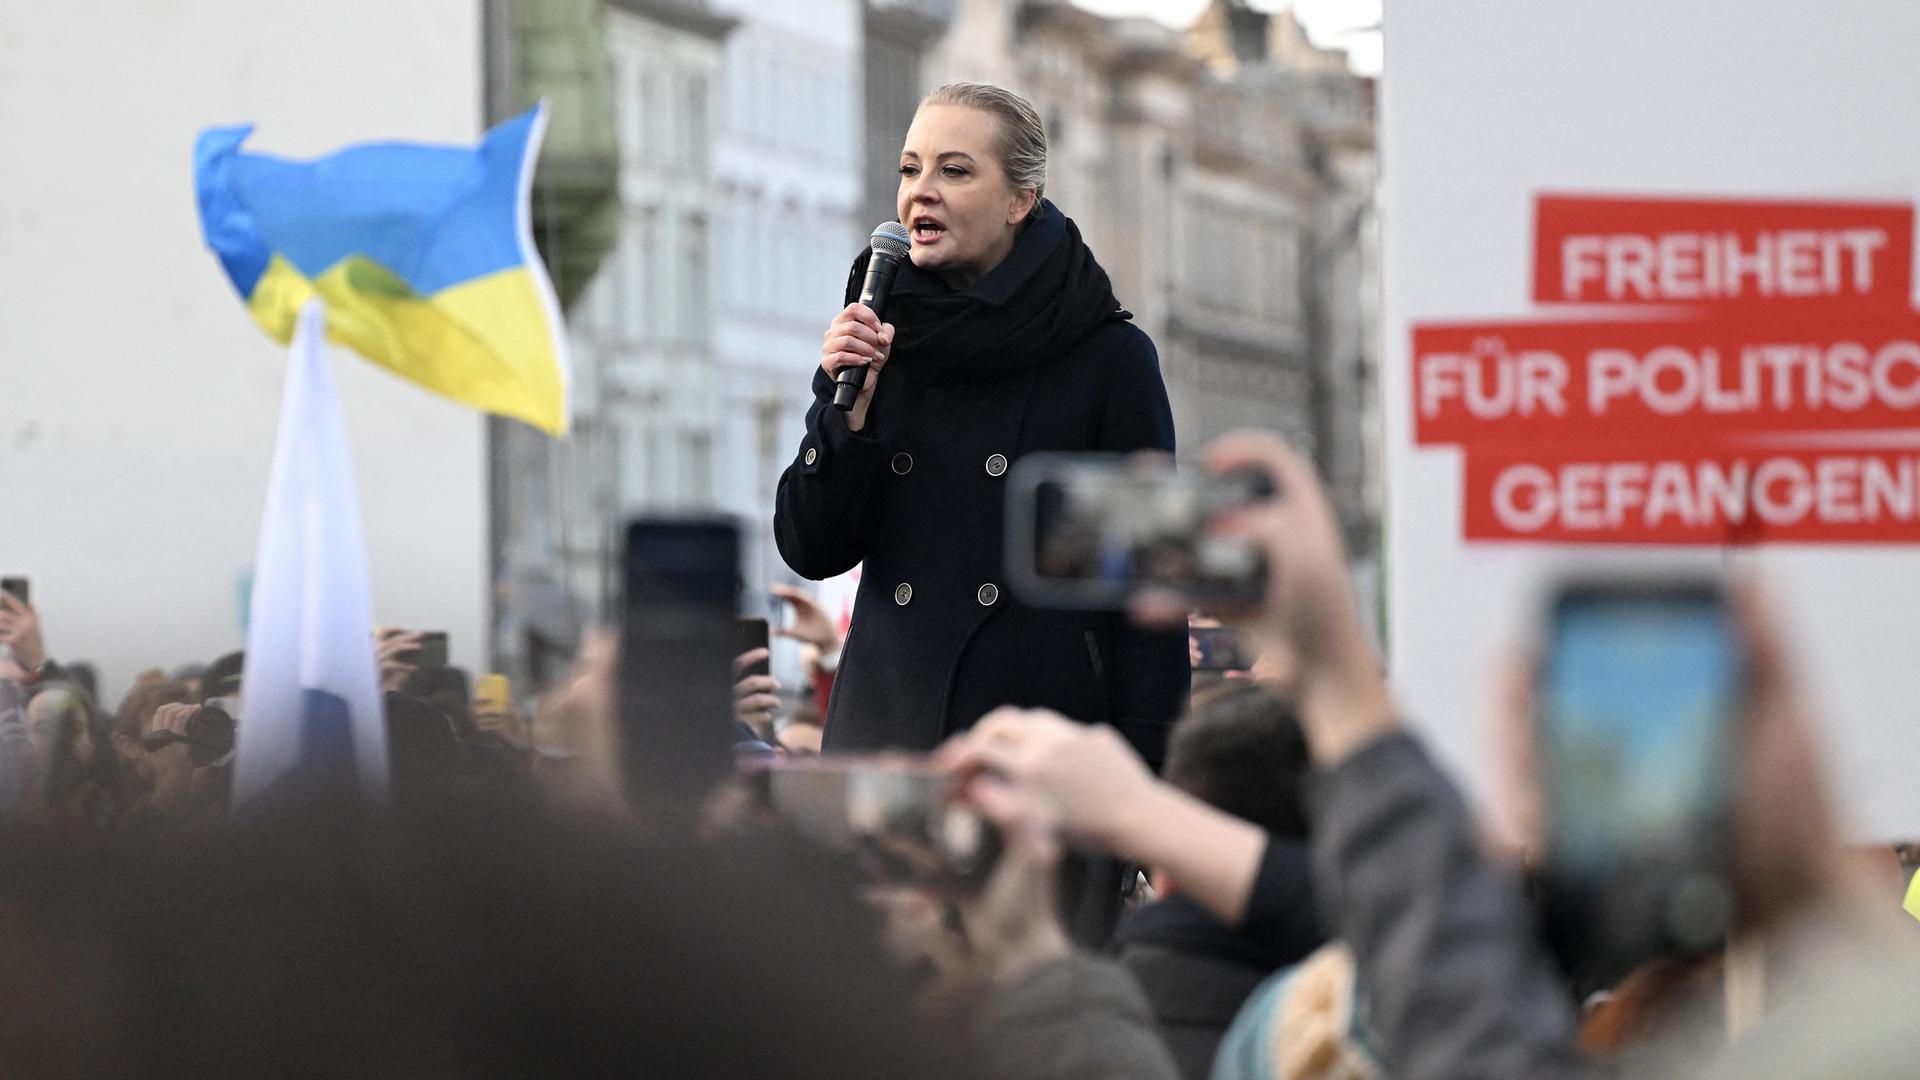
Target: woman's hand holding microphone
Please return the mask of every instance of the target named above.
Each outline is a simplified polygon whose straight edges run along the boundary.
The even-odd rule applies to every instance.
[[[822,368],[834,379],[842,368],[857,366],[867,368],[864,385],[847,417],[849,428],[858,432],[865,427],[868,408],[877,385],[879,373],[887,361],[894,336],[894,326],[881,322],[870,308],[857,302],[848,305],[834,320],[824,335]]]

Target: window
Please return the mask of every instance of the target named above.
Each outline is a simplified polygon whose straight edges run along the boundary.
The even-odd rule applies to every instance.
[[[656,72],[650,69],[641,73],[639,79],[638,99],[631,111],[634,118],[630,134],[637,156],[644,160],[651,159],[659,150],[656,119],[660,100],[660,81]]]
[[[712,481],[712,436],[704,430],[689,430],[682,434],[682,466],[680,473],[679,502],[690,507],[706,506],[712,504],[715,487]]]
[[[639,313],[640,324],[636,337],[642,340],[656,340],[664,335],[666,279],[657,272],[657,255],[661,242],[658,214],[652,207],[640,210],[636,229],[630,243],[633,250],[632,269],[628,287],[631,295],[628,305]]]
[[[693,74],[688,76],[684,103],[684,120],[680,128],[681,146],[679,160],[693,173],[704,174],[707,167],[707,151],[709,142],[708,83],[703,75]]]
[[[687,222],[684,257],[685,286],[682,291],[685,301],[680,327],[682,340],[697,340],[706,337],[702,329],[709,323],[709,229],[706,217],[694,216]]]
[[[619,338],[631,340],[644,338],[648,331],[645,319],[645,301],[650,282],[645,271],[644,218],[639,222],[630,219],[627,235],[622,238],[615,257],[620,266],[620,274],[616,280],[620,291],[614,298],[613,305],[618,314],[617,333]]]
[[[626,58],[616,56],[612,63],[612,79],[617,140],[626,152],[637,151],[642,99],[638,78],[633,66]]]
[[[608,336],[614,332],[620,276],[620,252],[617,248],[605,259],[587,289],[585,308],[585,329],[592,336]]]

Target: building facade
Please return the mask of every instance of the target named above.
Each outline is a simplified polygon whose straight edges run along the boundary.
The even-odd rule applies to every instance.
[[[752,608],[774,581],[794,581],[772,542],[772,511],[778,480],[801,438],[825,329],[841,305],[848,268],[868,235],[856,216],[863,199],[861,124],[861,9],[858,0],[792,0],[777,5],[746,0],[716,0],[715,7],[738,19],[725,44],[713,154],[720,215],[712,238],[718,290],[712,309],[719,413],[715,420],[714,505],[744,523],[744,577]]]
[[[1377,354],[1371,84],[1348,75],[1341,56],[1313,48],[1290,17],[1253,13],[1239,0],[1217,0],[1185,35],[1144,20],[1108,20],[1057,0],[604,0],[606,89],[617,148],[617,198],[606,237],[582,225],[543,232],[549,263],[575,275],[583,242],[609,249],[588,281],[563,280],[574,347],[574,434],[558,443],[503,421],[492,424],[498,648],[511,671],[529,625],[551,641],[604,614],[615,593],[620,524],[640,512],[725,513],[743,522],[750,609],[770,583],[793,580],[772,544],[771,515],[778,478],[801,435],[822,333],[841,303],[848,267],[873,225],[894,217],[898,146],[922,94],[959,78],[999,82],[1029,95],[1046,121],[1053,149],[1046,193],[1073,217],[1113,278],[1117,295],[1158,345],[1184,453],[1237,426],[1277,430],[1312,452],[1329,481],[1355,551],[1374,549],[1380,501],[1373,371]],[[564,200],[548,217],[598,225]],[[542,158],[542,176],[567,175],[559,166]]]
[[[1379,492],[1374,385],[1377,258],[1373,242],[1372,83],[1348,74],[1343,56],[1311,46],[1290,15],[1255,12],[1239,0],[1216,0],[1184,36],[1147,20],[1102,18],[1062,0],[956,0],[919,54],[919,85],[909,88],[868,77],[868,116],[898,127],[918,95],[943,82],[965,79],[1002,83],[1029,96],[1047,124],[1052,148],[1046,194],[1072,216],[1114,280],[1116,292],[1158,346],[1184,456],[1241,426],[1277,431],[1312,453],[1329,483],[1351,543],[1363,560],[1377,546]],[[869,43],[893,72],[912,70],[897,41]],[[875,175],[894,155],[882,131],[872,131],[869,153]]]

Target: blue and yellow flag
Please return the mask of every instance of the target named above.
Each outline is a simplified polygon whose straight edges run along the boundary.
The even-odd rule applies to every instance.
[[[207,129],[195,149],[196,184],[204,236],[261,327],[282,344],[290,341],[302,306],[316,294],[325,304],[327,336],[431,391],[483,410],[519,419],[558,436],[567,428],[567,357],[559,305],[531,237],[529,192],[546,116],[543,105],[491,129],[476,148],[390,143],[356,145],[311,161],[293,161],[241,150],[251,125]]]

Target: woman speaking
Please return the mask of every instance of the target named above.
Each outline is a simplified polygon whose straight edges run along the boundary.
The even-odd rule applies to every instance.
[[[901,148],[897,210],[911,237],[910,262],[899,269],[882,323],[863,305],[850,302],[827,329],[804,441],[778,485],[775,528],[780,553],[798,574],[818,580],[865,565],[824,731],[826,750],[929,749],[999,705],[1045,707],[1084,721],[1112,723],[1157,767],[1167,727],[1183,705],[1190,678],[1184,633],[1134,629],[1121,614],[1030,609],[1003,589],[1005,476],[1021,455],[1039,451],[1172,451],[1174,427],[1153,344],[1116,301],[1109,280],[1069,218],[1042,197],[1048,151],[1042,122],[1028,101],[999,87],[963,82],[939,88],[922,101]],[[867,368],[864,388],[848,412],[833,408],[834,375],[849,364]],[[864,254],[849,277],[848,300],[855,298],[867,266]]]

